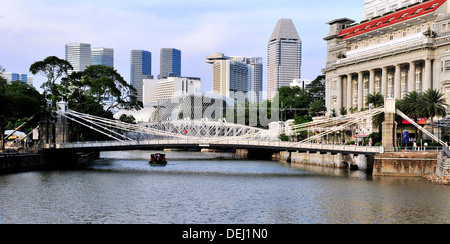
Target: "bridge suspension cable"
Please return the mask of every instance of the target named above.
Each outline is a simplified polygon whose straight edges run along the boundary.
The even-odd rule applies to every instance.
[[[417,128],[424,133],[443,146],[446,147],[446,143],[445,142],[441,140],[432,133],[425,129],[419,125],[413,120],[409,118],[409,117],[399,110],[397,108],[396,112],[397,114],[406,120]]]
[[[323,129],[325,124],[327,126],[325,131],[314,136],[307,138],[299,143],[308,143],[315,140],[319,139],[329,134],[334,133],[338,131],[341,131],[362,121],[373,117],[384,112],[383,108],[375,108],[377,109],[368,110],[347,116],[343,118],[336,118],[325,120],[323,124],[315,125],[311,122],[306,126],[296,127],[302,130],[314,130],[317,128]],[[315,122],[316,124],[319,122]]]

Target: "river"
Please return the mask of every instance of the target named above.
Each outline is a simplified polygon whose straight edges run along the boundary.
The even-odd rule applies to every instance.
[[[371,177],[360,171],[351,172],[347,170],[307,166],[292,166],[288,164],[269,161],[237,160],[227,153],[174,152],[166,152],[169,163],[166,167],[149,167],[148,160],[150,152],[142,151],[101,153],[101,158],[85,169],[72,171],[52,171],[20,173],[0,176],[0,220],[2,224],[67,223],[83,224],[88,223],[99,224],[110,223],[139,224],[143,223],[160,224],[309,224],[322,223],[326,224],[349,223],[376,224],[392,223],[411,224],[434,223],[450,223],[450,187],[434,185],[421,178]]]

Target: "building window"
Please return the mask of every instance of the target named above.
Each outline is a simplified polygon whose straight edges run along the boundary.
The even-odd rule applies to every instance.
[[[450,71],[450,60],[446,60],[448,61],[445,61],[445,71]]]

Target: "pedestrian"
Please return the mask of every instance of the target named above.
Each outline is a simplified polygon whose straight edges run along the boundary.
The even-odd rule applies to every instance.
[[[413,143],[413,150],[416,151],[417,151],[417,144],[415,140]]]

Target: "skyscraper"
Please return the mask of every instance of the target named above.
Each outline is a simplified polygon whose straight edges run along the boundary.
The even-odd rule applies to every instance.
[[[213,93],[216,94],[236,99],[239,101],[248,101],[249,97],[250,81],[253,76],[252,70],[255,70],[245,63],[226,56],[222,53],[214,53],[212,56],[206,57],[206,62],[213,65]]]
[[[83,43],[73,43],[71,44],[66,44],[66,48],[65,52],[66,56],[66,60],[73,66],[73,70],[68,73],[75,72],[84,71],[88,66],[92,65],[91,52],[91,44]]]
[[[262,98],[263,82],[263,58],[259,57],[230,57],[233,59],[240,62],[247,64],[249,67],[249,87],[248,89],[249,93],[248,97],[249,101],[256,103],[257,103],[261,102]]]
[[[101,65],[110,67],[114,67],[114,49],[110,48],[96,48],[92,49],[92,65]]]
[[[177,49],[171,48],[162,48],[160,52],[160,75],[157,77],[160,79],[164,79],[168,77],[180,77],[181,75],[181,51]]]
[[[7,72],[2,72],[4,73],[0,73],[0,76],[7,80],[8,84],[11,84],[11,82],[16,81],[21,81],[26,83],[31,86],[33,86],[33,77],[26,74],[17,73]]]
[[[291,19],[280,19],[277,24],[268,44],[268,99],[271,100],[275,97],[280,87],[290,86],[294,79],[301,79],[301,56],[302,42],[294,25]]]
[[[131,63],[130,68],[131,80],[131,84],[137,91],[137,97],[139,101],[143,101],[142,91],[143,93],[143,79],[153,79],[153,76],[151,74],[152,56],[151,52],[143,50],[131,50]]]

